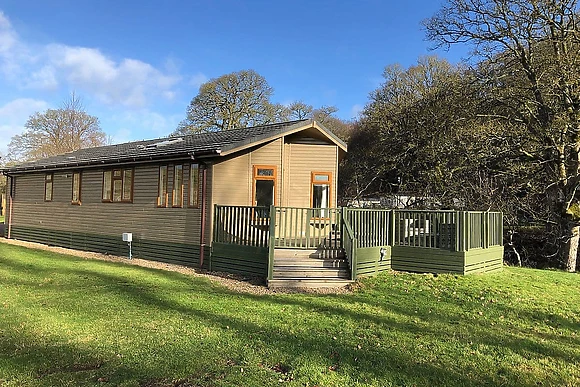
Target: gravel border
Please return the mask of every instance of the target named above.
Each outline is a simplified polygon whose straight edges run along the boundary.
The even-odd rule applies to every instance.
[[[341,294],[350,293],[356,287],[356,283],[345,287],[333,288],[322,288],[312,289],[304,288],[268,289],[264,278],[255,276],[247,276],[222,272],[212,272],[205,270],[179,265],[160,262],[136,258],[130,260],[126,257],[117,256],[53,246],[43,244],[0,237],[0,243],[20,246],[35,249],[49,251],[61,254],[70,255],[86,259],[92,259],[126,264],[162,270],[177,272],[187,275],[206,278],[215,283],[223,286],[232,291],[257,295],[272,294],[303,293],[326,294]]]

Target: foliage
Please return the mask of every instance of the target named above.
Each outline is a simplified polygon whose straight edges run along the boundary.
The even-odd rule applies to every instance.
[[[572,230],[580,224],[578,219],[568,216],[568,209],[579,201],[578,189],[580,185],[580,76],[580,38],[577,0],[448,0],[439,12],[425,23],[428,37],[440,45],[470,43],[481,59],[479,79],[488,91],[486,96],[496,107],[490,112],[522,135],[518,137],[505,137],[515,156],[526,161],[528,176],[548,200],[549,211],[538,211],[548,217],[541,220],[557,225],[555,237],[561,241],[561,253],[569,270],[574,271],[577,251],[569,248]]]
[[[314,119],[322,123],[330,130],[344,139],[348,138],[351,124],[340,119],[334,115],[338,109],[333,106],[324,106],[316,109],[302,101],[295,101],[286,106],[271,102],[273,91],[264,77],[253,70],[243,70],[220,76],[201,85],[198,95],[193,98],[187,109],[187,117],[179,125],[173,135],[225,130],[293,120]]]
[[[510,268],[496,274],[478,276],[426,275],[390,273],[363,280],[354,292],[345,294],[291,294],[277,293],[261,295],[234,292],[199,277],[30,250],[0,243],[0,327],[0,380],[4,386],[119,385],[167,386],[182,385],[211,386],[271,386],[283,383],[293,386],[374,386],[399,385],[491,386],[580,385],[580,344],[577,338],[580,312],[576,299],[580,288],[575,274]]]
[[[42,113],[36,112],[29,118],[25,125],[25,131],[20,135],[13,136],[9,145],[9,160],[35,160],[85,148],[105,145],[107,141],[106,136],[100,127],[98,118],[85,112],[80,99],[73,93],[70,99],[64,103],[63,107],[58,109],[49,109]]]
[[[410,193],[417,197],[416,207],[436,206],[454,208],[467,206],[471,209],[485,209],[499,201],[496,180],[487,158],[498,150],[489,135],[498,129],[476,115],[479,108],[478,89],[472,72],[460,66],[456,66],[436,57],[424,57],[414,66],[404,69],[397,65],[388,66],[383,75],[386,81],[371,94],[371,100],[365,108],[351,141],[343,175],[351,179],[341,182],[350,198],[378,194],[397,194]]]
[[[285,112],[282,105],[270,103],[270,98],[273,91],[264,77],[252,70],[241,70],[212,79],[201,85],[198,95],[193,98],[187,109],[187,118],[181,122],[175,134],[182,134],[233,129],[264,124],[274,122],[278,122]]]

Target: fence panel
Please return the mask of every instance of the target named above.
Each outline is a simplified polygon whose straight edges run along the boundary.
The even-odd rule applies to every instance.
[[[341,215],[341,209],[334,208],[330,209],[303,208],[287,207],[275,207],[274,211],[275,239],[275,247],[282,248],[325,249],[332,249],[339,250],[342,246],[340,233]]]
[[[455,212],[451,211],[404,210],[394,210],[394,245],[451,250],[455,250],[457,238],[457,217]]]
[[[349,209],[345,208],[342,215],[352,228],[356,240],[358,248],[385,246],[389,245],[391,237],[390,229],[393,210],[367,209]]]
[[[216,205],[214,213],[214,234],[213,238],[214,242],[239,245],[243,246],[264,247],[268,247],[269,235],[269,208],[265,207],[241,206],[226,206]]]

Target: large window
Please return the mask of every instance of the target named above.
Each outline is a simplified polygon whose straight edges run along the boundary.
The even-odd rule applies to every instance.
[[[79,172],[73,172],[72,187],[72,195],[71,204],[81,205],[81,173]]]
[[[183,165],[175,165],[174,168],[173,182],[172,205],[174,207],[182,207],[183,205],[184,184],[183,183]]]
[[[328,216],[326,209],[330,208],[331,198],[331,172],[312,172],[311,177],[312,192],[311,203],[312,208],[320,208],[319,215],[320,217],[324,217]]]
[[[53,174],[51,173],[47,173],[49,174],[45,174],[45,183],[44,200],[47,201],[52,201],[53,195]]]
[[[190,164],[189,188],[189,200],[188,207],[199,207],[199,164]]]
[[[103,181],[102,202],[127,202],[129,203],[133,201],[133,169],[127,168],[129,169],[117,169],[105,171],[103,175]]]
[[[166,207],[168,200],[168,166],[160,166],[159,171],[158,192],[158,196],[157,207]]]

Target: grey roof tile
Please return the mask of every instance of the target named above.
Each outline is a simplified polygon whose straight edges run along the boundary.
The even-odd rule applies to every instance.
[[[171,137],[149,140],[131,142],[113,145],[82,149],[64,154],[17,165],[1,170],[4,173],[9,173],[39,170],[47,170],[66,167],[71,168],[99,164],[107,164],[124,161],[135,161],[153,159],[160,159],[176,157],[183,157],[215,153],[222,151],[234,149],[238,147],[282,134],[286,132],[305,125],[309,120],[293,121],[224,131],[187,135],[179,137]]]

